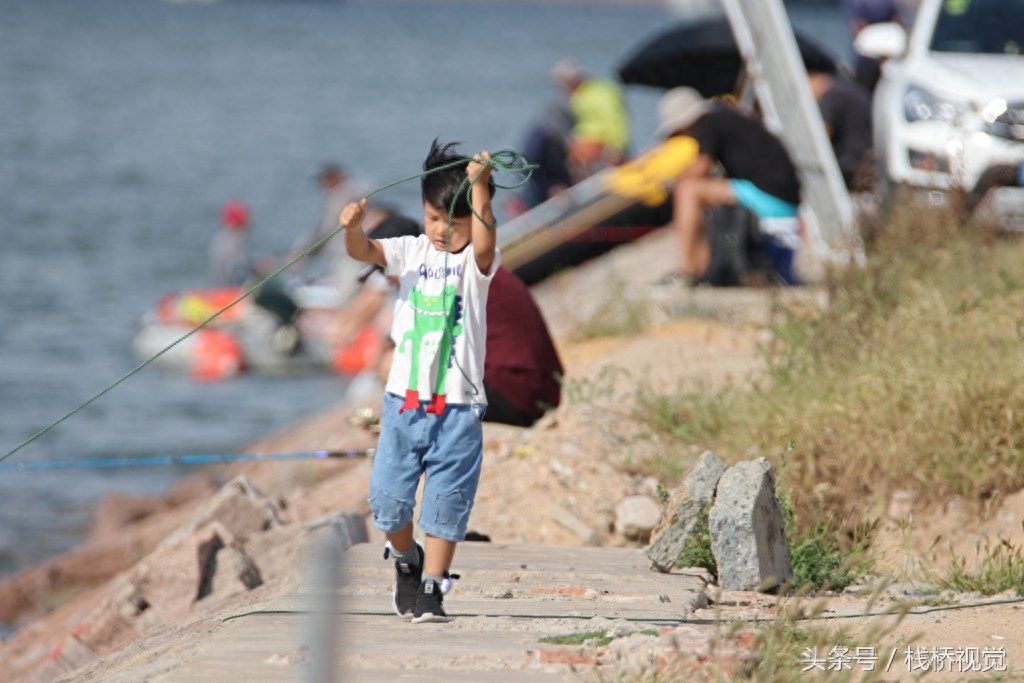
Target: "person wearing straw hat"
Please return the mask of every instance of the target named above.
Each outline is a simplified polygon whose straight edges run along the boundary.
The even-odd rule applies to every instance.
[[[706,211],[723,206],[743,206],[757,216],[762,229],[770,222],[784,220],[795,229],[801,187],[794,166],[783,144],[758,121],[721,102],[708,101],[693,88],[677,87],[665,92],[658,104],[659,125],[656,133],[661,139],[683,134],[694,138],[699,146],[698,159],[676,181],[672,194],[673,210],[672,225],[681,242],[680,270],[673,277],[682,277],[695,284],[704,281],[712,258],[710,230],[704,219]],[[777,270],[781,280],[791,282],[792,244],[789,244],[789,264],[782,263]]]

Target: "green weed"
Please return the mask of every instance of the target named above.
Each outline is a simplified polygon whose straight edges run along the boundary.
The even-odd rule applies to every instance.
[[[616,384],[620,379],[629,378],[629,372],[620,366],[610,364],[602,366],[594,378],[571,379],[563,382],[563,391],[570,403],[577,404],[592,403],[601,400],[609,399],[614,396]]]
[[[815,521],[807,525],[801,525],[790,494],[784,493],[779,496],[786,524],[787,541],[789,545],[793,575],[790,586],[798,592],[839,591],[856,582],[870,571],[873,563],[868,553],[869,536],[865,527],[856,527],[856,539],[847,549],[843,550],[839,542],[840,532],[834,515],[819,508],[812,517]]]
[[[577,325],[570,337],[575,341],[606,337],[614,337],[638,334],[651,325],[654,317],[654,311],[651,303],[641,298],[629,296],[630,287],[619,278],[612,277],[608,282],[605,298],[594,313]]]
[[[714,576],[718,574],[717,563],[711,548],[711,542],[708,509],[704,508],[695,522],[694,527],[676,561],[676,567],[701,567],[706,569]]]
[[[584,631],[583,632],[543,637],[539,642],[550,644],[602,647],[613,641],[616,637],[608,631],[602,630]],[[647,629],[641,631],[635,632],[629,635],[641,634],[639,635],[658,636],[657,630]]]
[[[700,443],[713,443],[735,423],[731,418],[735,407],[736,391],[727,389],[713,392],[661,394],[642,384],[635,391],[632,398],[635,413],[643,418],[654,430],[689,442]]]
[[[960,592],[978,592],[984,595],[992,595],[1011,590],[1020,595],[1024,595],[1024,556],[1020,547],[1014,546],[1005,539],[1001,539],[993,546],[988,542],[976,546],[976,560],[973,567],[968,567],[966,558],[953,552],[952,566],[943,577],[933,577],[934,582],[941,588]]]
[[[867,535],[862,533],[855,544],[845,551],[841,549],[833,518],[820,510],[816,517],[817,521],[800,531],[795,511],[789,501],[789,497],[783,494],[780,498],[786,523],[787,542],[789,546],[793,573],[790,588],[800,592],[839,591],[854,583],[870,571],[872,563],[867,551]],[[708,512],[705,508],[695,522],[694,527],[675,563],[677,567],[703,567],[713,575],[717,575],[717,562],[712,551]]]
[[[600,647],[606,645],[612,641],[613,637],[609,635],[607,631],[600,630],[542,637],[539,641],[546,644],[571,645],[581,646],[584,645]]]

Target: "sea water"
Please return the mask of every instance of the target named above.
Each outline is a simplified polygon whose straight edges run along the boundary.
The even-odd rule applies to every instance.
[[[338,161],[370,188],[417,173],[432,138],[462,141],[464,150],[517,148],[529,122],[557,94],[546,73],[556,59],[572,56],[598,75],[607,75],[635,44],[676,19],[664,9],[649,5],[567,3],[352,0],[0,0],[0,368],[0,456],[47,427],[137,367],[130,344],[140,316],[163,295],[205,283],[206,251],[225,201],[239,199],[251,206],[253,253],[280,256],[317,221],[320,200],[314,177],[321,164]],[[339,401],[347,383],[330,372],[294,377],[241,376],[221,383],[197,384],[184,376],[146,367],[11,456],[6,462],[233,452],[245,443]],[[95,504],[105,493],[150,494],[162,491],[188,469],[149,467],[123,470],[0,472],[0,577],[65,550],[82,539]],[[637,151],[651,143],[658,91],[630,86],[626,89]],[[826,45],[845,45],[849,40],[834,8],[793,9],[795,24],[810,22]],[[378,197],[414,217],[420,210],[418,185],[412,181]]]

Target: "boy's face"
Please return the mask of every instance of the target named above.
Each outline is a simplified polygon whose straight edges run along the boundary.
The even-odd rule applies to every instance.
[[[452,218],[450,237],[448,233],[448,212],[424,201],[424,232],[430,239],[435,249],[442,251],[448,250],[453,253],[461,251],[471,241],[471,234],[472,216],[456,217]]]

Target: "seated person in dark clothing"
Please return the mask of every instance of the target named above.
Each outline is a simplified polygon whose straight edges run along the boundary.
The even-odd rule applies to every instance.
[[[528,210],[546,201],[556,194],[572,185],[568,163],[568,147],[574,121],[571,111],[565,106],[557,103],[546,107],[542,115],[529,130],[524,140],[522,152],[529,161],[538,164],[521,194]]]
[[[559,405],[563,369],[543,316],[526,285],[507,269],[499,267],[491,283],[487,305],[487,331],[484,382],[488,405],[484,420],[520,426],[530,426],[547,411]]]
[[[873,178],[873,170],[871,94],[860,83],[829,74],[811,72],[808,77],[811,91],[816,100],[846,186],[851,191],[870,191]]]
[[[716,207],[742,205],[757,216],[761,229],[780,246],[777,273],[784,281],[792,282],[792,250],[796,247],[800,188],[795,168],[783,144],[759,122],[726,105],[705,100],[695,89],[680,86],[667,92],[658,104],[660,124],[657,132],[664,137],[684,135],[694,138],[700,147],[697,159],[678,179],[673,190],[673,226],[681,245],[680,274],[694,281],[700,281],[706,274],[711,261],[711,243],[704,219],[705,212]],[[713,174],[720,165],[724,178]]]
[[[887,22],[903,23],[898,5],[895,0],[842,0],[842,8],[854,39],[860,31],[868,25]],[[878,60],[857,54],[854,58],[855,80],[866,88],[869,93],[873,93],[880,76],[880,64]]]

